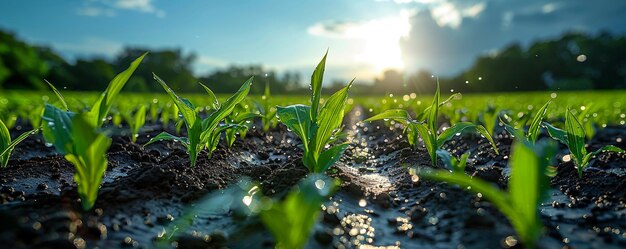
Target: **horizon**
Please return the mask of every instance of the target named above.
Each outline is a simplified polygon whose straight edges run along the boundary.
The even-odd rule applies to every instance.
[[[154,49],[169,48],[180,48],[185,54],[194,53],[198,56],[193,67],[196,75],[232,65],[259,64],[277,72],[297,71],[307,79],[315,62],[329,49],[327,79],[344,81],[356,77],[359,82],[371,82],[389,68],[411,74],[423,68],[441,76],[449,76],[468,68],[478,56],[496,53],[509,44],[518,43],[523,47],[535,41],[554,38],[568,32],[595,34],[604,31],[619,35],[626,34],[626,26],[621,25],[619,14],[626,10],[626,3],[608,0],[597,3],[582,1],[528,1],[521,3],[508,0],[461,1],[450,0],[326,1],[306,2],[270,1],[216,2],[188,1],[183,4],[156,0],[92,0],[76,3],[69,1],[51,1],[41,2],[29,0],[1,3],[6,6],[0,9],[0,28],[12,32],[29,43],[51,47],[69,61],[97,57],[112,58],[128,46]]]

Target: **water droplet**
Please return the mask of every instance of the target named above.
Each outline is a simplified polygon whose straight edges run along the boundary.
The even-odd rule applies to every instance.
[[[430,217],[428,220],[428,222],[432,225],[436,225],[438,222],[438,218],[433,216],[434,217]]]
[[[418,175],[412,175],[411,178],[412,182],[417,183],[415,182],[419,182],[419,178],[420,179]]]
[[[367,205],[367,201],[364,199],[360,199],[358,204],[359,204],[360,207],[365,207]]]
[[[322,190],[325,186],[326,182],[320,179],[320,180],[315,181],[315,185],[317,189],[318,188],[320,190]]]
[[[565,155],[562,157],[562,161],[564,162],[568,162],[571,161],[571,155],[567,154],[569,155]]]
[[[243,203],[247,206],[249,206],[251,204],[252,200],[252,196],[246,195],[242,200]]]
[[[513,236],[509,236],[505,238],[505,243],[507,247],[512,247],[517,245],[517,241]]]

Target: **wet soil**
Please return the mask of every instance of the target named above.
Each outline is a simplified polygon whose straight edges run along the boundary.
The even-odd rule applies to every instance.
[[[161,235],[170,224],[184,215],[186,209],[208,194],[224,189],[245,178],[258,182],[265,195],[280,197],[309,173],[300,161],[302,152],[298,147],[299,140],[282,125],[265,133],[253,128],[244,140],[238,139],[230,149],[221,143],[210,160],[205,152],[201,153],[196,167],[191,168],[183,146],[175,142],[160,142],[144,147],[140,145],[163,130],[173,132],[173,126],[151,124],[142,128],[137,144],[130,143],[126,129],[109,127],[115,135],[108,154],[109,164],[94,210],[82,212],[73,177],[73,166],[44,144],[40,136],[33,136],[16,148],[8,167],[0,170],[0,248],[153,248],[155,239]],[[347,138],[351,145],[339,162],[329,170],[329,175],[342,180],[341,188],[322,208],[322,213],[306,248],[357,248],[363,245],[392,248],[522,248],[508,220],[492,205],[478,195],[454,186],[417,178],[408,173],[410,167],[432,167],[425,148],[411,149],[402,134],[401,127],[387,127],[381,122],[361,123],[364,117],[361,109],[357,107],[345,118]],[[609,152],[598,156],[580,179],[571,161],[562,161],[568,150],[562,146],[558,156],[557,174],[551,181],[550,198],[541,206],[541,216],[546,229],[538,244],[539,248],[625,248],[626,242],[626,155]],[[274,243],[270,234],[254,219],[241,220],[230,212],[208,212],[197,214],[193,222],[172,245],[181,248],[273,248]],[[466,173],[486,180],[505,189],[509,177],[507,163],[511,139],[501,128],[496,128],[495,140],[501,153],[496,155],[486,140],[470,133],[457,136],[443,147],[456,154],[472,152]],[[589,143],[590,150],[610,143],[626,150],[626,126],[602,128]]]

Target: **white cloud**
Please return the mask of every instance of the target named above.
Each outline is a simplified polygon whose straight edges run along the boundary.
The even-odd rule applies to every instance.
[[[116,15],[119,10],[137,11],[145,13],[153,14],[160,18],[165,17],[165,12],[157,8],[153,5],[153,0],[90,0],[82,4],[84,5],[76,10],[76,14],[84,16],[96,17],[97,16],[103,16],[112,17]]]
[[[165,16],[165,12],[154,7],[153,3],[152,5],[152,0],[116,0],[113,5],[116,7],[121,9],[134,10],[147,13],[152,13],[158,16],[159,17],[163,17]]]
[[[464,8],[463,14],[464,16],[469,17],[475,18],[476,17],[481,13],[483,12],[486,6],[486,2],[482,2],[469,7],[465,9]]]
[[[441,27],[448,26],[454,28],[459,28],[464,18],[476,18],[480,13],[484,11],[486,4],[483,2],[475,4],[465,8],[461,8],[451,2],[443,2],[432,7],[430,12],[432,17],[437,23]]]
[[[563,6],[562,5],[562,4],[554,2],[555,3],[549,3],[542,6],[542,12],[546,14],[553,12]]]
[[[85,16],[93,17],[100,16],[104,16],[111,17],[115,16],[115,11],[111,10],[112,9],[107,9],[95,7],[85,6],[87,7],[82,7],[77,9],[76,12],[78,15]]]
[[[52,44],[54,48],[66,53],[77,55],[90,55],[95,54],[99,55],[110,56],[118,53],[123,49],[123,44],[118,42],[94,37],[89,37],[77,43],[65,43],[61,42]]]
[[[441,75],[452,75],[470,66],[478,55],[489,55],[515,42],[525,46],[538,39],[553,39],[569,31],[583,31],[592,34],[604,30],[619,34],[626,34],[626,29],[623,24],[623,14],[626,9],[626,2],[607,0],[590,1],[544,0],[519,1],[513,0],[444,0],[444,6],[433,16],[433,10],[442,4],[435,3],[411,18],[411,31],[407,38],[400,41],[404,60],[405,70],[412,72],[422,69],[427,69]]]

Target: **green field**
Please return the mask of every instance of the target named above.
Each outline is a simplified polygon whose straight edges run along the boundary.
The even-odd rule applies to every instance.
[[[514,119],[523,119],[551,98],[553,104],[549,106],[547,116],[548,120],[562,120],[564,114],[567,107],[578,113],[584,112],[586,118],[599,127],[610,125],[624,125],[626,121],[626,90],[617,90],[615,91],[569,92],[525,92],[474,94],[462,94],[442,107],[441,112],[450,121],[454,122],[460,120],[477,121],[482,112],[496,109],[504,111]],[[4,91],[0,97],[0,119],[7,120],[19,118],[26,121],[42,108],[45,103],[59,104],[57,98],[52,91],[48,92],[18,91]],[[363,97],[351,95],[348,101],[349,106],[361,105],[366,112],[365,116],[370,116],[388,109],[396,108],[420,111],[429,106],[432,96],[426,95],[411,94],[400,96],[388,95]],[[123,93],[119,97],[120,101],[114,104],[112,114],[135,110],[142,105],[146,105],[154,110],[161,110],[172,107],[172,103],[169,97],[163,93]],[[69,92],[64,92],[68,103],[74,109],[85,108],[100,95],[95,92]],[[309,96],[279,95],[272,95],[270,102],[274,105],[304,104],[309,102]],[[209,105],[209,100],[203,92],[196,94],[183,94],[182,96],[188,99],[199,107]],[[248,96],[249,102],[261,100],[261,96]],[[225,100],[229,95],[218,95],[219,100]],[[254,112],[254,105],[249,105],[250,110]]]

